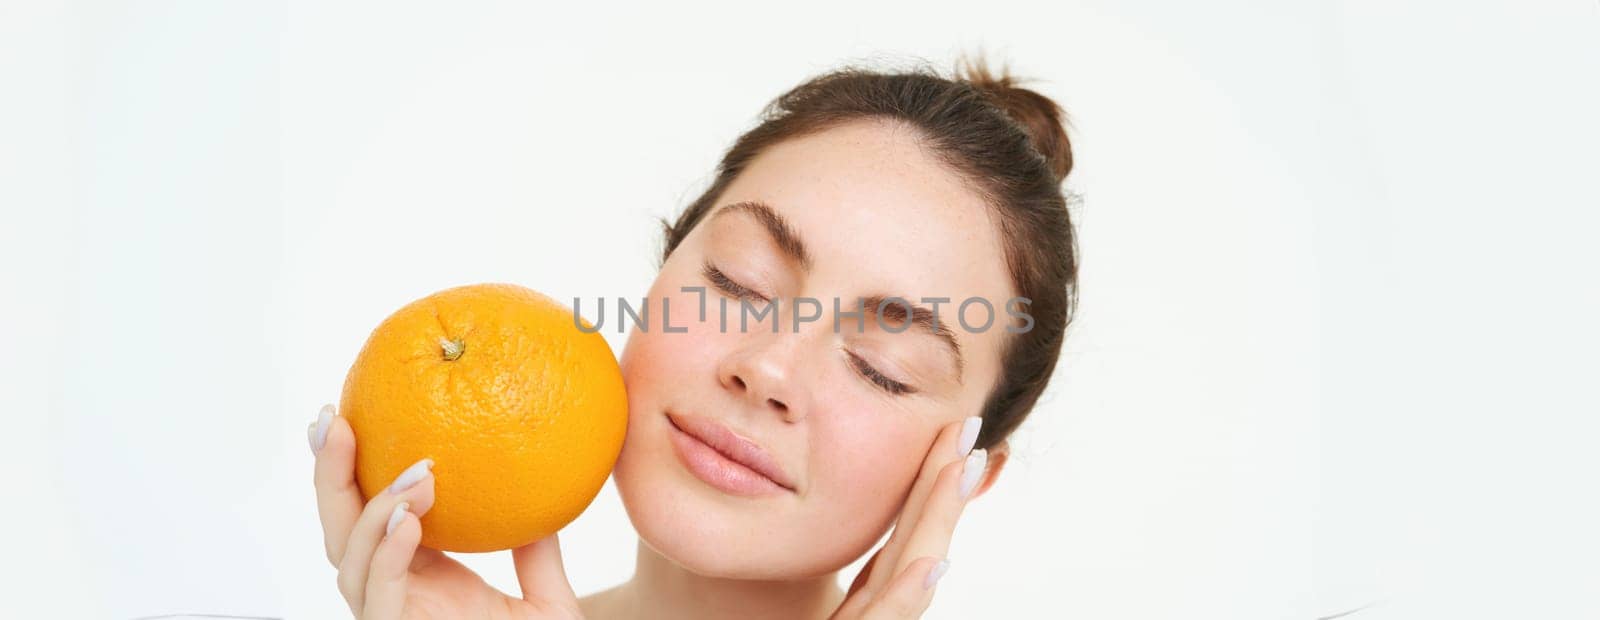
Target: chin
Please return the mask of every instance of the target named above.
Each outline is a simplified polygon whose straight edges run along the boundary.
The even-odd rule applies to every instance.
[[[664,438],[654,442],[635,442],[625,447],[614,471],[614,481],[627,513],[642,542],[662,556],[696,574],[709,577],[758,580],[788,580],[819,576],[836,571],[861,554],[844,549],[828,549],[840,542],[836,525],[823,529],[785,512],[783,506],[724,495],[706,486],[682,468]]]
[[[717,503],[690,486],[698,481],[677,479],[676,461],[646,460],[625,451],[614,472],[614,480],[629,518],[642,541],[657,553],[699,575],[735,579],[772,579],[786,577],[780,550],[787,546],[776,531],[754,532],[742,522],[750,518],[731,513],[734,509]]]

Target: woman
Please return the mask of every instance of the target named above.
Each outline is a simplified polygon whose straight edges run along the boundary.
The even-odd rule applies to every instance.
[[[979,59],[946,78],[925,67],[899,74],[847,68],[809,80],[770,103],[760,125],[741,136],[721,161],[715,182],[666,229],[662,266],[648,296],[682,309],[672,319],[684,332],[634,328],[619,361],[628,391],[630,420],[613,479],[640,539],[634,576],[621,585],[579,599],[565,578],[557,535],[513,551],[522,597],[506,596],[442,553],[419,547],[420,521],[433,502],[433,479],[422,462],[365,505],[353,482],[354,437],[329,405],[308,431],[317,462],[315,481],[328,558],[339,569],[338,586],[358,617],[817,618],[915,618],[929,605],[933,586],[948,568],[945,552],[963,506],[991,486],[1007,460],[1007,437],[1027,415],[1052,374],[1075,303],[1077,255],[1062,183],[1073,164],[1059,106],[1004,74],[993,75]],[[893,525],[893,533],[844,592],[837,585],[837,571],[867,552]],[[739,329],[739,307],[771,302],[780,310]],[[781,303],[802,296],[821,302],[811,307]]]

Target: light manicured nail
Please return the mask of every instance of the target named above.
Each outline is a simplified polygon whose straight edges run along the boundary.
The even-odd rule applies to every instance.
[[[316,421],[309,433],[309,439],[313,453],[318,453],[325,444],[327,434],[336,410],[333,404],[325,404],[320,410]]]
[[[958,456],[966,456],[973,448],[977,439],[983,421],[981,416],[970,416],[964,421],[958,441]]]
[[[982,476],[986,467],[987,453],[985,449],[978,449],[971,452],[966,459],[960,481],[960,497],[966,500]]]
[[[433,464],[432,460],[425,458],[410,466],[399,475],[387,489],[388,494],[398,494],[408,489],[424,478],[429,472]]]
[[[392,512],[387,522],[385,536],[390,535],[403,519],[409,507],[409,502],[401,502]]]
[[[945,574],[949,567],[949,563],[948,559],[941,559],[930,571],[925,578],[923,585],[925,590],[932,588],[937,581]]]

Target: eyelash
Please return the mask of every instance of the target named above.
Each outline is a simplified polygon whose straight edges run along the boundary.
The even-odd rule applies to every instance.
[[[875,385],[891,394],[898,395],[915,391],[912,387],[889,378],[874,368],[863,359],[852,352],[847,352],[853,365],[864,378]]]
[[[731,279],[718,268],[708,261],[703,265],[703,275],[714,285],[725,293],[736,298],[752,298],[762,301],[766,301],[765,297]]]
[[[916,391],[911,386],[887,377],[853,352],[847,352],[852,365],[863,378],[877,387],[895,395],[910,393]],[[734,281],[708,260],[703,266],[703,275],[715,286],[726,294],[739,298],[752,297],[765,302],[765,297]]]

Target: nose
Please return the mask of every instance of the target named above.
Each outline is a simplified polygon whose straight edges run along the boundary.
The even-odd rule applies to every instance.
[[[719,382],[723,388],[749,403],[754,410],[774,412],[787,422],[797,422],[805,418],[805,404],[793,368],[794,343],[779,337],[752,344],[727,356],[719,366]]]

